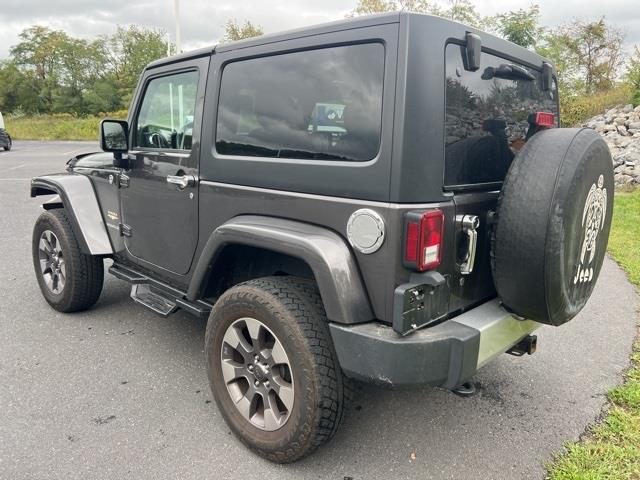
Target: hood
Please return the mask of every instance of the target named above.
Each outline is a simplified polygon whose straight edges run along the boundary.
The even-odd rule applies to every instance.
[[[112,167],[114,159],[113,153],[103,152],[95,152],[91,153],[81,154],[72,158],[67,162],[68,170],[70,170],[76,167],[97,168]]]

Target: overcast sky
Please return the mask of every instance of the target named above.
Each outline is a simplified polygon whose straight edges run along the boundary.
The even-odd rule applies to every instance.
[[[173,36],[175,28],[173,10],[174,0],[0,0],[0,59],[8,56],[10,47],[18,42],[18,33],[23,29],[34,24],[47,25],[53,28],[63,30],[71,35],[85,37],[112,33],[118,25],[137,24],[163,28]],[[228,19],[248,20],[263,27],[265,34],[343,18],[356,5],[356,0],[180,0],[183,49],[187,50],[213,44],[222,36],[223,26]],[[540,5],[542,24],[554,26],[577,17],[587,20],[594,20],[604,15],[607,20],[623,28],[627,34],[627,51],[635,44],[640,44],[640,0],[540,0],[533,2]],[[490,15],[503,11],[527,8],[531,1],[525,0],[475,0],[475,4],[482,15]],[[435,2],[444,4],[445,0]]]

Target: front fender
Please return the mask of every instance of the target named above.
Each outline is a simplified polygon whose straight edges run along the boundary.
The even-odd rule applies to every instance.
[[[75,235],[79,242],[83,253],[94,255],[108,255],[114,253],[110,242],[91,180],[87,176],[70,173],[66,173],[36,177],[31,180],[31,197],[56,194],[60,197],[62,204],[69,215]],[[43,205],[45,209],[50,208],[55,205],[56,199],[52,204]]]
[[[236,244],[257,247],[297,257],[306,262],[313,272],[322,298],[327,316],[331,321],[350,324],[371,321],[374,317],[356,262],[343,239],[336,233],[328,229],[296,221],[262,216],[247,215],[234,218],[217,228],[208,239],[196,266],[186,297],[193,301],[200,297],[206,279],[219,254],[226,245]]]

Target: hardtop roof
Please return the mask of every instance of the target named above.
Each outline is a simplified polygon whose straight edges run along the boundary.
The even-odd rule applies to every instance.
[[[401,12],[392,12],[351,18],[299,28],[271,34],[262,35],[257,37],[231,42],[227,44],[219,44],[160,59],[149,64],[146,68],[154,68],[182,61],[210,55],[216,51],[227,51],[283,41],[309,36],[356,28],[399,22]]]
[[[497,51],[505,51],[533,65],[538,65],[543,60],[548,60],[536,53],[492,34],[464,24],[459,22],[436,16],[410,12],[389,12],[362,16],[309,26],[232,42],[225,44],[218,44],[160,59],[151,63],[146,67],[149,69],[211,55],[216,52],[223,52],[286,41],[294,39],[372,26],[397,23],[403,18],[410,23],[415,20],[420,29],[439,30],[451,30],[452,36],[458,35],[462,31],[466,31],[480,34],[487,42],[486,46]],[[483,51],[485,48],[485,41],[483,41]]]

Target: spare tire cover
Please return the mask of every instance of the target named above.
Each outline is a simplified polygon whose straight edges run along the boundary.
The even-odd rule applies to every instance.
[[[614,185],[612,161],[608,147],[599,134],[589,129],[551,129],[536,133],[516,156],[507,174],[499,197],[492,239],[492,270],[496,289],[504,305],[517,315],[551,325],[560,325],[570,320],[584,307],[592,292],[604,260],[612,218]]]

